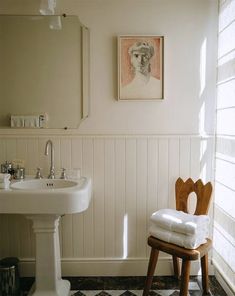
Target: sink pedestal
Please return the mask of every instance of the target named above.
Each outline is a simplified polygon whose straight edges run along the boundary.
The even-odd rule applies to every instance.
[[[68,296],[70,289],[70,285],[69,281],[62,280],[61,275],[61,270],[60,251],[58,229],[59,221],[61,216],[54,214],[47,214],[40,215],[28,215],[25,217],[33,221],[33,228],[36,238],[36,259],[35,284],[30,291],[29,295],[38,296]]]
[[[28,179],[12,183],[9,190],[0,189],[0,213],[5,214],[22,214],[33,222],[33,228],[36,238],[36,270],[35,274],[36,278],[35,284],[28,295],[39,296],[69,296],[70,286],[70,282],[61,279],[61,266],[58,227],[61,214],[68,214],[81,213],[88,209],[91,197],[91,179],[86,177],[82,177],[77,180],[47,179]]]

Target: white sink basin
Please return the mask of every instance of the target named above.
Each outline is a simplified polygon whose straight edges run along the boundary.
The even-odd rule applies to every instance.
[[[32,226],[36,237],[36,260],[35,269],[36,285],[34,285],[28,295],[33,296],[43,296],[47,295],[54,296],[70,296],[70,283],[61,278],[60,253],[58,229],[60,217],[63,214],[79,213],[85,211],[89,205],[91,197],[91,179],[83,177],[79,180],[43,179],[34,179],[21,181],[12,183],[9,190],[0,189],[0,213],[15,214],[25,214],[26,218],[32,220],[33,224]]]
[[[83,212],[88,208],[91,196],[91,179],[83,177],[81,179],[77,180],[45,179],[34,179],[15,182],[11,185],[9,190],[0,190],[0,213],[29,214],[69,214]]]
[[[10,189],[29,190],[48,190],[66,188],[70,187],[74,187],[78,185],[78,182],[73,181],[69,180],[57,179],[35,179],[33,180],[26,180],[18,182],[13,183],[10,187],[12,188]]]

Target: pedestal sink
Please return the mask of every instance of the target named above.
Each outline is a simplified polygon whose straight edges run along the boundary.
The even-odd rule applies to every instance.
[[[91,196],[91,179],[83,177],[79,180],[43,179],[32,179],[16,182],[11,185],[9,190],[0,190],[0,213],[17,214],[24,214],[29,219],[33,220],[33,228],[36,238],[36,259],[35,284],[28,295],[39,296],[68,296],[70,289],[70,282],[61,279],[61,267],[58,229],[59,221],[62,214],[69,214],[83,212],[88,208]]]

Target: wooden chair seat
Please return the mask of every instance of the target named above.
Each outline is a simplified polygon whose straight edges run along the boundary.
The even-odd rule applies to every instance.
[[[204,294],[209,293],[208,272],[208,252],[212,246],[212,241],[208,238],[206,243],[201,245],[195,249],[187,249],[161,240],[152,236],[148,237],[148,244],[151,248],[151,252],[149,262],[147,276],[145,286],[143,292],[143,296],[148,296],[152,283],[154,273],[158,258],[159,252],[160,251],[170,254],[173,258],[174,275],[179,279],[180,273],[179,258],[183,259],[182,260],[181,283],[180,288],[180,296],[188,296],[188,287],[190,272],[190,266],[191,262],[200,259],[201,263],[202,277],[202,285]],[[191,192],[195,192],[197,199],[196,209],[195,210],[194,215],[204,215],[208,213],[212,190],[212,186],[210,182],[204,185],[200,179],[194,183],[190,178],[184,182],[181,178],[178,178],[175,185],[176,203],[176,210],[182,211],[188,213],[188,197]]]
[[[165,252],[173,256],[180,257],[178,258],[194,261],[199,259],[209,252],[212,246],[212,241],[208,238],[206,243],[199,246],[198,248],[194,249],[187,249],[183,247],[177,246],[177,245],[160,240],[152,236],[151,235],[148,239],[148,244],[150,247],[158,249],[160,251]]]

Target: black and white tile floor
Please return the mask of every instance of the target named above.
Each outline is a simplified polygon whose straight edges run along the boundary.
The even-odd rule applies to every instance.
[[[131,289],[129,290],[87,290],[71,291],[71,295],[76,296],[142,296],[142,294],[143,290],[139,290]],[[179,291],[177,290],[173,290],[169,289],[171,290],[151,290],[150,295],[151,296],[175,296],[179,295]],[[200,288],[197,282],[190,282],[189,285],[190,296],[193,295],[193,296],[200,295]]]
[[[73,293],[70,295],[77,296],[142,296],[142,290],[125,290],[127,291],[121,290],[108,290],[106,291],[79,291],[73,294]],[[151,292],[150,296],[179,296],[179,292],[178,291],[168,290],[164,290],[160,291],[151,291]],[[189,295],[193,295],[195,294],[191,294]]]
[[[145,277],[70,277],[66,279],[70,280],[72,292],[71,290],[70,295],[72,296],[142,296],[143,289],[145,280]],[[150,292],[149,296],[179,296],[179,281],[169,276],[162,277],[154,277],[152,288]],[[202,296],[203,294],[201,287],[201,277],[191,277],[189,285],[189,296]],[[210,290],[210,296],[227,296],[227,295],[219,284],[214,276],[209,276]],[[25,278],[22,281],[22,288],[27,293],[28,288],[33,284],[33,279]]]
[[[83,289],[76,291],[71,291],[71,295],[76,296],[142,296],[143,280],[141,276],[138,282],[138,277],[133,277],[133,279],[125,280],[125,278],[118,278],[117,279],[115,287],[115,282],[108,282],[104,283],[104,289],[93,289],[95,290],[87,289]],[[153,288],[149,295],[152,296],[179,296],[179,282],[172,277],[156,277],[155,281],[153,281]],[[189,296],[202,296],[203,293],[200,287],[201,285],[199,277],[194,277],[190,280],[189,287]],[[210,285],[211,291],[209,295],[214,296],[226,296],[226,294],[221,287],[214,277],[210,277]],[[101,284],[99,280],[97,287]],[[88,288],[85,284],[84,288]],[[122,284],[122,280],[123,279],[124,283]],[[129,289],[123,289],[124,287],[127,288]]]
[[[82,291],[76,291],[78,292],[73,291],[72,290],[71,295],[76,296],[142,296],[143,290],[108,290],[104,291],[94,290],[87,290]],[[179,296],[179,291],[177,290],[151,290],[150,295],[151,296]],[[193,296],[200,295],[202,295],[201,294],[200,290],[194,290],[196,291],[191,290],[189,293],[190,296],[193,295]]]

